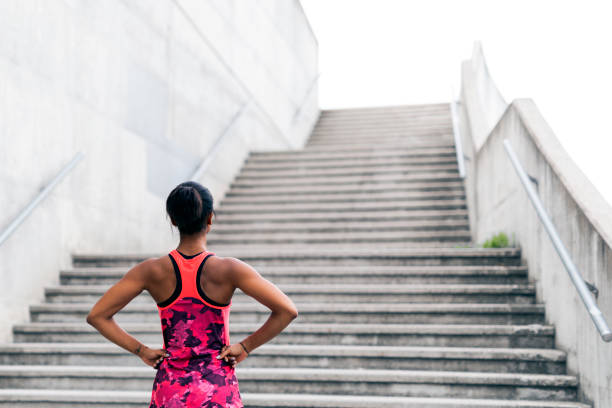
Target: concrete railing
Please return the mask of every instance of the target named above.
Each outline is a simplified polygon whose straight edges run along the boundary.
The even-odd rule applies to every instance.
[[[462,93],[461,98],[466,103],[464,107],[469,115],[469,126],[475,148],[478,150],[485,141],[488,135],[506,109],[507,104],[490,76],[484,57],[481,44],[479,42],[475,42],[471,59],[466,61],[462,65]]]
[[[463,64],[461,101],[459,111],[463,148],[468,157],[465,182],[474,242],[481,242],[501,230],[512,237],[512,243],[521,247],[521,252],[529,271],[529,279],[536,282],[537,300],[545,304],[547,321],[556,326],[556,345],[568,353],[568,369],[579,377],[582,399],[602,408],[612,406],[612,390],[608,381],[612,376],[612,345],[603,341],[593,323],[525,191],[504,148],[503,141],[508,138],[518,157],[536,186],[538,195],[568,252],[583,277],[598,289],[598,305],[605,317],[612,317],[612,208],[567,154],[531,99],[516,99],[508,106],[490,132],[479,140],[483,119],[494,117],[489,113],[482,113],[474,71],[467,70],[474,61]],[[495,86],[489,78],[489,86]]]

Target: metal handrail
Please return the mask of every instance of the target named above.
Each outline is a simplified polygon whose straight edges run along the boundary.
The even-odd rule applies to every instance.
[[[456,149],[456,153],[458,166],[459,174],[462,179],[465,178],[465,163],[460,132],[459,129],[457,111],[456,106],[456,102],[453,97],[450,103],[452,123],[454,140]]]
[[[608,325],[601,311],[592,296],[587,285],[576,267],[545,210],[539,198],[537,193],[531,184],[528,176],[519,161],[508,139],[504,139],[503,143],[506,151],[536,211],[565,267],[585,306],[601,336],[604,341],[608,342],[612,341],[612,331]]]
[[[50,183],[41,190],[37,195],[18,215],[4,230],[0,235],[0,245],[6,240],[33,211],[36,207],[59,183],[84,157],[84,153],[78,152],[70,162],[62,168],[58,174],[52,179]]]

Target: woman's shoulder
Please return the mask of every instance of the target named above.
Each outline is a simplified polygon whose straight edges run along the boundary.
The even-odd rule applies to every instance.
[[[217,271],[219,277],[228,278],[233,281],[253,274],[259,274],[252,266],[238,258],[234,257],[224,257],[214,256],[209,259],[211,262],[210,269]]]
[[[211,263],[207,265],[207,271],[214,271],[208,276],[214,275],[214,280],[221,281],[235,281],[240,279],[240,277],[255,271],[250,265],[238,258],[229,256],[224,257],[218,256],[216,255],[211,257],[206,261]]]
[[[170,258],[166,255],[158,257],[151,257],[144,260],[138,264],[138,265],[148,277],[153,279],[161,277],[169,270],[172,271],[172,264]]]

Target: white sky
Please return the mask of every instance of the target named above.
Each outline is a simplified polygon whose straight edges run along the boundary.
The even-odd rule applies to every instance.
[[[481,40],[490,73],[507,102],[523,97],[532,98],[569,154],[608,201],[612,204],[612,122],[612,2],[608,0],[555,1],[533,0],[498,1],[492,0],[301,0],[319,43],[319,96],[321,109],[360,106],[448,102],[453,92],[458,95],[461,61],[470,58],[474,40]]]

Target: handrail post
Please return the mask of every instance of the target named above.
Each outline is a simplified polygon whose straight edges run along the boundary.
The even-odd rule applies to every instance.
[[[53,178],[51,182],[40,191],[34,199],[30,202],[26,208],[22,210],[19,214],[0,235],[0,245],[4,242],[31,213],[36,207],[54,188],[84,157],[84,153],[78,152],[70,162],[63,167],[57,175]]]
[[[503,140],[504,147],[517,174],[527,193],[557,252],[579,294],[603,340],[607,342],[612,341],[612,332],[603,315],[592,296],[585,282],[570,256],[545,210],[537,193],[530,182],[528,176],[519,161],[508,139]]]

